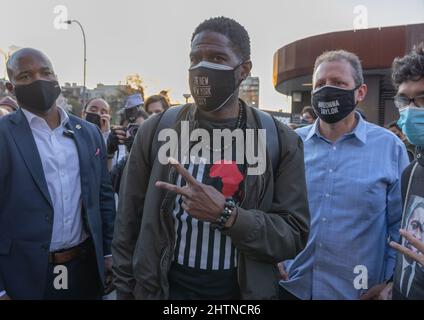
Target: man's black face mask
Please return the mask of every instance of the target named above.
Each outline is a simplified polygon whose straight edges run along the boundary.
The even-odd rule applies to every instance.
[[[208,112],[213,112],[222,108],[233,96],[241,82],[236,85],[235,74],[235,70],[243,64],[243,62],[234,68],[224,65],[203,61],[189,69],[189,81],[191,93],[198,107],[202,110]]]
[[[26,85],[16,85],[14,91],[15,91],[15,95],[20,105],[26,109],[44,112],[50,109],[53,105],[60,94],[61,90],[59,85],[57,81],[38,80]]]
[[[327,123],[335,123],[340,121],[346,117],[354,110],[356,106],[355,99],[355,91],[361,86],[358,86],[351,90],[332,86],[324,86],[316,90],[312,91],[312,97],[311,102],[314,109],[320,119]]]

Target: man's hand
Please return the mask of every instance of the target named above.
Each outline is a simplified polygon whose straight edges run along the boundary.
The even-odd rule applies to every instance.
[[[112,272],[112,257],[110,256],[108,256],[104,258],[105,262],[105,272]]]
[[[113,281],[112,262],[112,257],[110,256],[104,258],[105,264],[105,296],[114,290]]]
[[[378,300],[392,300],[392,296],[393,282],[389,282],[386,286],[381,292],[378,298]]]
[[[110,122],[111,116],[108,114],[103,114],[100,116],[100,120],[101,128],[100,128],[102,133],[105,133],[110,131]]]
[[[182,195],[182,208],[186,211],[193,217],[201,221],[215,222],[220,216],[224,209],[225,201],[224,195],[211,186],[198,182],[178,161],[172,158],[169,158],[169,162],[186,181],[186,185],[183,187],[179,187],[172,184],[160,181],[156,182],[156,186],[178,194]],[[236,214],[235,209],[230,219],[226,223],[225,227],[229,227],[234,223]]]
[[[109,155],[114,155],[114,154],[118,149],[118,145],[120,144],[124,144],[126,139],[126,132],[123,126],[113,126],[110,134],[107,141],[107,151]]]
[[[280,262],[279,264],[278,262],[279,273],[280,271],[281,280],[285,281],[289,280],[289,277],[284,265],[284,262]]]
[[[417,239],[410,233],[405,230],[401,229],[400,228],[400,233],[410,244],[416,248],[419,253],[420,254],[416,253],[409,249],[393,241],[390,242],[390,246],[396,250],[402,253],[406,256],[412,259],[418,263],[422,266],[424,266],[424,243]]]
[[[5,295],[4,295],[0,297],[0,301],[12,300],[11,299],[7,294]]]
[[[127,137],[127,134],[124,127],[122,126],[114,126],[113,129],[117,138],[119,142],[119,144],[124,144]]]
[[[377,285],[376,285],[363,294],[360,298],[360,300],[377,300],[379,297],[381,293],[385,288],[386,287],[386,283],[382,283]]]

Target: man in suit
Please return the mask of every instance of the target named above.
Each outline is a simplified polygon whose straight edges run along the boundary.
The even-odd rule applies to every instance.
[[[55,103],[60,93],[60,88],[50,60],[39,50],[24,48],[14,53],[7,62],[7,69],[10,82],[6,87],[18,98],[19,110],[0,119],[0,299],[95,299],[102,296],[105,280],[105,272],[111,269],[111,245],[115,207],[109,174],[107,170],[105,145],[99,129],[87,122],[68,114]]]
[[[424,281],[424,260],[423,256],[424,250],[424,198],[415,195],[410,198],[412,203],[417,203],[410,212],[405,224],[407,228],[399,230],[404,239],[402,245],[392,241],[391,245],[401,253],[398,256],[399,262],[396,270],[394,294],[393,299],[405,299],[422,300],[424,296],[424,291],[423,287]],[[408,216],[408,209],[406,213]]]

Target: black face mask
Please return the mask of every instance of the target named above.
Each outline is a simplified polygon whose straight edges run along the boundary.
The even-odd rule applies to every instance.
[[[30,84],[26,85],[15,85],[15,94],[18,101],[21,106],[25,108],[30,110],[34,110],[44,112],[50,109],[53,105],[60,94],[61,90],[59,85],[57,81],[36,80]]]
[[[86,112],[86,115],[85,120],[89,122],[94,124],[100,128],[101,128],[101,116],[96,113]]]
[[[354,110],[356,106],[355,99],[355,91],[361,86],[358,86],[351,90],[343,89],[338,87],[330,86],[324,86],[312,92],[312,105],[315,111],[320,119],[327,123],[335,123],[340,121],[346,117]]]
[[[189,69],[189,81],[191,93],[198,107],[202,110],[208,112],[213,112],[218,110],[224,106],[233,96],[241,82],[236,86],[235,71],[242,63],[234,68],[224,65],[203,61]]]

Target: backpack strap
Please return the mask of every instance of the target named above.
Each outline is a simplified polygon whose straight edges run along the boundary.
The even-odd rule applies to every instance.
[[[266,148],[268,151],[271,160],[273,172],[275,177],[278,168],[280,153],[279,135],[274,118],[270,114],[255,108],[251,108],[253,109],[257,119],[260,123],[260,128],[265,129],[266,131]]]
[[[150,164],[152,168],[157,154],[158,154],[161,144],[158,139],[159,134],[162,129],[170,128],[174,125],[178,118],[179,114],[185,105],[178,106],[172,107],[163,112],[156,129],[152,143],[150,154]]]
[[[275,121],[273,117],[269,114],[255,108],[252,108],[256,117],[260,124],[261,128],[266,130],[266,148],[268,152],[271,159],[272,167],[274,174],[275,174],[278,168],[279,159],[280,151],[279,136]],[[177,121],[179,113],[186,105],[182,105],[170,108],[163,113],[161,118],[156,129],[152,145],[150,156],[151,165],[153,165],[155,158],[158,153],[159,149],[161,145],[158,140],[159,133],[162,129],[169,128]]]

